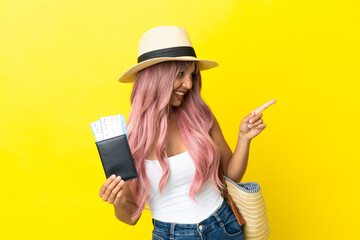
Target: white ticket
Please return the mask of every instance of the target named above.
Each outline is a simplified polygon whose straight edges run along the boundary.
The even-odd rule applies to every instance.
[[[97,121],[90,124],[90,126],[91,128],[96,141],[100,141],[103,140],[102,134],[101,130],[100,121]]]
[[[122,132],[122,134],[126,134],[127,136],[126,125],[125,118],[123,114],[120,115],[121,120]]]
[[[126,125],[125,118],[123,114],[119,115],[118,115],[103,117],[101,117],[99,121],[94,122],[90,124],[90,126],[93,132],[96,141],[99,141],[107,139],[124,134],[128,134],[126,132]]]
[[[112,133],[111,127],[111,123],[109,117],[101,117],[100,119],[100,123],[102,132],[102,136],[104,140],[110,138],[111,136],[111,131]]]
[[[114,116],[115,124],[114,126],[115,136],[121,135],[123,134],[121,122],[121,118],[120,115],[116,115]]]

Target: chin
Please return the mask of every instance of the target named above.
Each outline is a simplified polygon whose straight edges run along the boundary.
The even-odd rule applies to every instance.
[[[182,103],[180,100],[179,102],[175,102],[171,103],[171,106],[175,107],[179,107]]]

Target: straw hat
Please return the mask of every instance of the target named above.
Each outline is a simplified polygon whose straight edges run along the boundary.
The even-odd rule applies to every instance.
[[[138,71],[158,63],[166,61],[197,61],[199,64],[199,70],[206,70],[218,66],[218,62],[207,60],[197,58],[189,37],[185,29],[181,27],[171,26],[160,26],[151,29],[142,36],[139,43],[138,54],[138,63],[126,71],[118,80],[121,82],[133,82]]]

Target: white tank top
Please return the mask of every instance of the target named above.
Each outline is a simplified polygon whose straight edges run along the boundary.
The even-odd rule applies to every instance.
[[[221,206],[223,199],[222,195],[213,188],[210,180],[204,183],[201,189],[195,196],[197,203],[192,200],[189,196],[189,192],[192,181],[195,174],[195,165],[188,152],[185,152],[168,158],[169,160],[170,175],[160,195],[158,187],[162,174],[162,169],[158,161],[159,160],[146,160],[146,171],[151,185],[148,195],[148,204],[153,218],[160,221],[167,222],[195,224],[200,222],[208,217]]]

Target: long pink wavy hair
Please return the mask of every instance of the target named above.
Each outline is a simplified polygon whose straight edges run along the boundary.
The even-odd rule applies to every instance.
[[[139,207],[137,211],[132,215],[132,219],[139,217],[146,205],[147,196],[150,186],[145,167],[145,159],[153,148],[155,146],[157,158],[163,170],[163,174],[158,186],[161,192],[169,176],[169,166],[165,147],[167,134],[167,121],[169,114],[174,114],[182,138],[189,154],[193,160],[196,168],[195,175],[190,188],[189,196],[195,201],[195,195],[201,188],[202,184],[210,178],[213,187],[219,192],[218,186],[223,187],[218,177],[218,170],[220,162],[220,154],[209,133],[213,123],[213,115],[210,109],[203,100],[200,95],[201,87],[201,76],[197,63],[195,62],[196,72],[193,82],[193,87],[184,97],[182,104],[178,107],[171,107],[170,102],[171,96],[173,92],[173,83],[179,72],[184,70],[191,66],[192,62],[178,61],[166,61],[146,68],[138,72],[134,82],[131,98],[131,109],[127,123],[129,145],[134,159],[139,178],[130,181],[130,187],[137,203]]]

